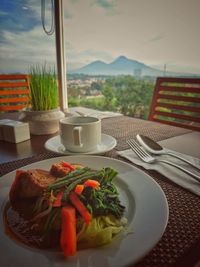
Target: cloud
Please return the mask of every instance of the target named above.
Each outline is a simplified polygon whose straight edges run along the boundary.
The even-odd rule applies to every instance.
[[[30,5],[28,6],[26,5],[27,1],[25,0],[21,0],[19,4],[19,2],[10,0],[5,0],[7,1],[0,1],[0,11],[1,9],[0,16],[0,33],[4,30],[10,31],[14,32],[29,31],[41,23],[41,21],[36,10]],[[30,1],[30,3],[32,2],[34,1]]]
[[[0,72],[6,73],[7,72],[28,72],[30,65],[38,63],[44,63],[45,61],[49,64],[54,65],[56,64],[56,58],[55,35],[50,37],[45,34],[42,27],[41,16],[41,2],[33,0],[23,0],[17,1],[9,0],[0,1],[0,49],[0,62],[1,60]],[[46,1],[45,12],[45,25],[48,29],[51,24],[51,10],[50,1]]]
[[[104,9],[108,11],[113,11],[115,7],[115,1],[113,0],[94,0],[91,2],[95,5],[97,5]]]
[[[0,62],[1,60],[0,72],[28,72],[30,65],[36,64],[42,64],[46,61],[49,65],[56,65],[56,55],[55,50],[56,52],[55,41],[55,36],[47,36],[44,32],[41,25],[30,31],[26,32],[17,33],[8,31],[2,31],[2,36],[6,45],[1,45]]]
[[[160,34],[158,35],[157,35],[147,41],[147,43],[150,43],[159,41],[164,38],[165,38],[164,34]]]
[[[23,0],[17,1],[9,0],[0,1],[0,34],[1,38],[0,40],[0,44],[6,45],[5,32],[15,33],[20,34],[27,31],[30,35],[30,31],[42,25],[41,16],[41,2],[33,0]],[[51,25],[51,5],[50,1],[45,1],[45,19],[44,23],[47,29],[49,29]]]
[[[198,33],[197,35],[199,22],[198,9],[200,1],[192,0],[182,5],[181,12],[179,12],[179,8],[178,1],[174,1],[173,4],[168,1],[153,1],[158,3],[149,5],[148,8],[144,8],[146,0],[137,1],[131,0],[122,1],[116,0],[64,0],[65,22],[65,31],[66,41],[71,42],[66,44],[66,51],[67,63],[71,62],[77,66],[84,65],[96,60],[102,60],[106,62],[112,61],[114,57],[125,54],[130,58],[139,60],[148,64],[163,64],[168,62],[176,62],[180,65],[191,66],[198,68],[200,60],[198,51],[200,42]],[[10,71],[26,71],[29,65],[46,61],[52,63],[56,63],[55,50],[55,35],[50,37],[46,36],[42,28],[41,19],[41,1],[31,0],[0,0],[0,62],[1,60],[0,72]],[[51,24],[50,0],[46,1],[45,24],[48,30]],[[170,67],[169,63],[166,67]],[[162,10],[166,12],[159,12]]]
[[[101,60],[106,62],[110,62],[113,60],[113,56],[108,52],[106,51],[102,51],[95,49],[91,49],[78,51],[74,49],[70,43],[67,43],[66,48],[66,53],[67,63],[69,70],[76,68],[82,67],[82,66],[90,63],[93,61],[101,59]]]
[[[69,19],[73,18],[72,14],[67,10],[65,8],[64,13],[64,17],[65,19]]]

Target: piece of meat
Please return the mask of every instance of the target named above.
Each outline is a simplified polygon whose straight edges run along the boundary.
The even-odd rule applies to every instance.
[[[50,171],[51,174],[59,178],[61,178],[67,175],[71,170],[69,168],[63,167],[62,163],[55,163],[53,164],[52,165]]]
[[[63,165],[62,161],[61,163],[56,163],[52,164],[50,171],[50,173],[56,177],[61,178],[65,176],[69,173],[71,172],[70,168],[63,166]],[[84,166],[80,164],[73,164],[75,163],[69,165],[73,166],[75,169],[79,168],[83,168]]]
[[[16,173],[15,179],[11,187],[11,189],[9,195],[11,203],[18,199],[28,198],[32,198],[40,196],[43,192],[43,190],[47,188],[49,184],[53,183],[56,179],[56,177],[55,177],[47,171],[38,169],[33,169],[35,170],[26,170],[28,171],[22,170],[17,170]]]

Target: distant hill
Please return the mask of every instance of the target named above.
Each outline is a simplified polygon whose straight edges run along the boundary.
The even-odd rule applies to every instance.
[[[130,59],[126,58],[128,57],[122,56],[117,57],[114,61],[110,63],[106,63],[102,61],[95,61],[87,65],[75,70],[69,71],[69,73],[76,73],[91,75],[124,75],[145,76],[161,76],[163,75],[163,71],[158,70],[148,66],[142,63],[135,60]]]

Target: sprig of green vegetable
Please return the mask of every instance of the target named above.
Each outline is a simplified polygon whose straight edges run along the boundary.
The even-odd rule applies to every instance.
[[[73,171],[68,174],[64,177],[51,184],[48,186],[47,191],[52,190],[57,190],[63,187],[67,188],[64,191],[63,197],[62,199],[66,201],[71,190],[73,190],[76,185],[82,183],[88,179],[92,179],[97,180],[101,183],[103,184],[108,182],[112,180],[115,175],[116,177],[117,172],[114,169],[110,168],[104,168],[98,171],[91,170],[91,169],[87,167],[85,168]]]
[[[64,184],[67,186],[64,192],[63,196],[63,200],[67,200],[68,196],[71,190],[72,191],[78,183],[79,184],[80,184],[89,179],[95,179],[97,180],[101,179],[104,173],[102,170],[101,171],[95,172],[88,172],[78,177],[70,183]]]
[[[71,191],[75,188],[77,184],[83,184],[86,180],[91,179],[97,180],[100,184],[100,187],[97,189],[90,187],[85,186],[80,198],[81,199],[87,208],[88,206],[90,211],[94,216],[112,214],[118,218],[122,217],[125,207],[120,204],[119,197],[118,199],[119,194],[117,189],[113,183],[113,178],[117,176],[117,171],[110,167],[103,168],[97,171],[91,169],[87,167],[81,169],[73,171],[68,174],[64,177],[59,179],[48,187],[47,192],[51,191],[58,192],[62,187],[63,192],[62,201],[64,202],[68,202],[69,195]]]
[[[95,189],[90,187],[85,187],[80,197],[83,202],[90,210],[94,216],[113,214],[116,218],[121,218],[124,212],[125,208],[124,206],[120,204],[119,195],[119,193],[116,187],[113,182],[112,183],[113,179],[117,175],[117,171],[109,167],[102,169],[103,173],[102,177],[99,179],[100,183],[100,186],[98,190]]]
[[[58,219],[59,215],[60,217],[61,207],[57,208],[53,208],[51,212],[49,214],[46,220],[44,227],[44,234],[46,235],[51,229],[51,227],[57,217]]]
[[[47,190],[49,191],[50,190],[54,190],[62,187],[67,185],[71,183],[75,180],[79,178],[83,175],[89,173],[90,169],[87,167],[85,168],[73,171],[68,174],[62,178],[60,178],[56,181],[48,186]]]

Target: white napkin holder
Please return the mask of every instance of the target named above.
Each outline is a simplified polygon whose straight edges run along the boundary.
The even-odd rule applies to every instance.
[[[4,140],[3,128],[6,123],[12,122],[12,120],[8,119],[4,119],[0,120],[0,141],[3,140]]]
[[[30,139],[30,135],[29,124],[27,123],[22,122],[13,120],[5,119],[1,120],[0,121],[0,140],[1,140],[13,143],[19,143]]]

